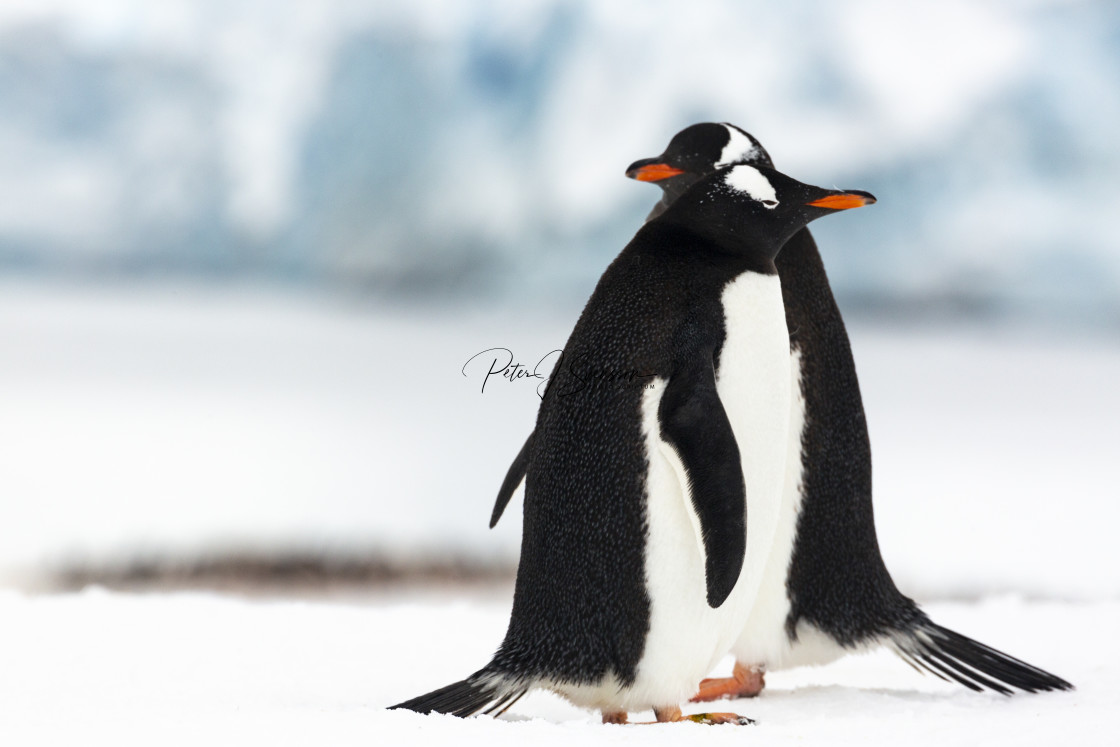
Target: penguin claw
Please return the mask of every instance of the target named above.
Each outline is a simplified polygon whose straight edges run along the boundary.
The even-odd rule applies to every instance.
[[[698,693],[690,699],[690,702],[707,702],[721,699],[748,698],[758,696],[765,687],[764,671],[756,667],[748,667],[736,662],[734,669],[733,676],[728,678],[709,678],[701,681]]]
[[[753,725],[757,722],[755,720],[732,713],[701,713],[684,716],[683,719],[697,723],[711,725],[722,724],[745,725]]]
[[[741,725],[752,725],[756,721],[733,713],[706,713],[683,715],[678,707],[670,707],[668,708],[654,708],[656,723],[667,723],[687,721],[708,725],[726,724]]]

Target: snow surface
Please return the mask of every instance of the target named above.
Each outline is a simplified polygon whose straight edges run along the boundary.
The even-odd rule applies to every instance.
[[[584,740],[598,744],[785,744],[996,745],[1115,744],[1115,707],[1120,691],[1119,603],[1028,602],[1007,596],[974,604],[940,603],[927,606],[935,620],[1060,674],[1078,686],[1075,692],[1008,697],[973,693],[918,673],[887,652],[848,658],[825,667],[767,674],[767,689],[758,699],[720,704],[718,708],[686,707],[684,711],[733,710],[759,721],[752,727],[707,727],[689,723],[651,726],[602,726],[594,713],[578,710],[547,692],[527,696],[502,718],[459,719],[383,710],[387,706],[463,677],[485,663],[504,632],[510,601],[509,588],[473,597],[454,591],[352,602],[250,601],[205,594],[133,595],[91,589],[79,594],[35,597],[0,591],[4,641],[0,648],[0,745],[312,745],[570,745]]]
[[[485,664],[506,630],[510,587],[398,592],[365,598],[253,601],[207,594],[125,594],[97,590],[46,597],[0,590],[0,744],[482,744],[661,743],[854,744],[1113,744],[1120,619],[1120,571],[1113,539],[1120,349],[1111,338],[1025,329],[851,324],[875,454],[877,523],[884,556],[903,590],[922,599],[954,597],[924,606],[936,621],[1066,677],[1078,691],[1012,698],[972,693],[917,673],[886,652],[842,660],[825,668],[771,673],[763,697],[726,706],[760,721],[748,730],[688,724],[614,728],[544,692],[527,697],[499,721],[388,712],[383,707],[461,678]],[[0,491],[7,519],[0,524],[0,569],[41,569],[64,562],[112,563],[140,556],[189,558],[231,550],[349,552],[374,550],[404,561],[444,556],[514,561],[519,540],[519,497],[495,531],[486,530],[493,495],[535,414],[534,380],[492,378],[482,393],[485,357],[460,372],[472,354],[501,345],[529,366],[562,344],[577,308],[559,317],[535,317],[520,310],[413,312],[236,288],[85,288],[5,283],[0,292]]]
[[[232,551],[370,553],[405,562],[435,558],[515,564],[520,540],[520,494],[494,531],[486,527],[497,488],[535,419],[537,380],[492,378],[481,390],[494,353],[464,364],[477,353],[500,345],[529,367],[563,345],[579,308],[551,318],[516,309],[403,311],[258,290],[172,287],[96,289],[6,283],[0,289],[0,497],[10,519],[0,523],[0,572],[85,563],[125,563],[136,558],[190,558]],[[882,322],[849,325],[869,421],[874,457],[876,518],[883,555],[902,590],[923,600],[1017,592],[1032,598],[1120,599],[1120,571],[1113,531],[1118,522],[1114,465],[1120,450],[1120,345],[1110,337],[1007,327],[889,327]]]

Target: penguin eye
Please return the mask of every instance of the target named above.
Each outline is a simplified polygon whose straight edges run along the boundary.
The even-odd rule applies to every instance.
[[[777,200],[766,199],[760,201],[764,206],[770,209],[775,208],[778,204]]]

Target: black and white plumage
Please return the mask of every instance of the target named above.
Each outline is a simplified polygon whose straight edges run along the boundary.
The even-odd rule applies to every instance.
[[[854,207],[874,201],[867,193],[844,193],[810,187],[770,169],[739,165],[709,175],[639,233],[606,270],[568,340],[542,401],[533,436],[522,452],[527,471],[522,549],[508,634],[491,662],[466,680],[397,705],[401,708],[469,715],[478,711],[499,712],[530,688],[545,687],[607,715],[636,710],[671,711],[693,694],[699,681],[728,650],[746,623],[773,537],[784,481],[790,387],[788,334],[773,255],[788,238],[811,220],[836,210],[816,203],[843,193]]]
[[[914,666],[972,689],[989,689],[1009,695],[1012,687],[1028,692],[1071,689],[1067,681],[938,625],[896,587],[881,558],[874,526],[870,444],[854,361],[847,333],[813,237],[806,227],[792,236],[775,260],[783,291],[794,380],[787,481],[772,557],[750,619],[734,649],[739,677],[754,675],[737,689],[728,682],[721,694],[756,695],[763,670],[824,663],[856,650],[885,644]],[[703,123],[684,129],[674,137],[662,155],[633,163],[626,174],[638,180],[656,182],[664,192],[649,218],[657,217],[706,173],[736,162],[772,168],[771,159],[760,143],[742,129],[726,123]],[[491,521],[493,527],[521,480],[525,465],[524,449],[502,485]]]

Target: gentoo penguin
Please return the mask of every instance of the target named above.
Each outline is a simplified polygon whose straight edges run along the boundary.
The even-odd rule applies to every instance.
[[[708,723],[744,723],[735,713],[682,716],[678,705],[692,695],[704,674],[725,655],[746,624],[774,535],[784,483],[790,388],[788,333],[774,257],[788,238],[814,218],[875,201],[868,193],[826,190],[806,185],[770,169],[738,165],[706,176],[655,220],[648,222],[606,270],[572,332],[545,391],[528,451],[522,546],[510,622],[505,639],[489,664],[464,680],[393,707],[466,716],[484,709],[499,713],[532,687],[550,688],[578,705],[602,711],[604,722],[625,722],[628,711],[653,709],[658,721],[690,719]]]
[[[762,690],[764,670],[826,663],[848,652],[886,645],[911,664],[975,690],[986,688],[1010,695],[1009,685],[1028,692],[1072,688],[1067,681],[936,624],[894,585],[879,552],[873,518],[870,444],[850,343],[811,232],[804,228],[790,239],[776,258],[790,336],[793,406],[791,410],[789,470],[773,555],[749,622],[732,650],[736,658],[733,678],[705,680],[696,700],[755,695]],[[737,162],[772,168],[769,154],[750,134],[730,124],[702,123],[684,129],[674,137],[662,155],[633,163],[626,172],[629,177],[658,184],[664,193],[649,218],[657,217],[706,173]],[[491,521],[493,527],[524,475],[528,451],[523,448],[502,485]]]

